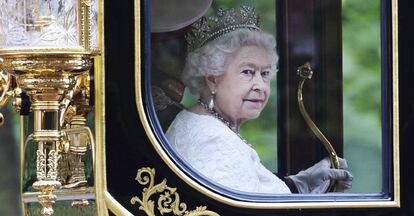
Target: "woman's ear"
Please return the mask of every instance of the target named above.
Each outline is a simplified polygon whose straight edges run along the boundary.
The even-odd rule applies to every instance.
[[[212,75],[208,76],[205,76],[205,81],[207,85],[211,92],[212,91],[214,90],[215,91],[217,84],[217,77]]]

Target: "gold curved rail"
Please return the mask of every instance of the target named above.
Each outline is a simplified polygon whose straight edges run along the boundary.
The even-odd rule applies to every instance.
[[[305,108],[303,100],[303,96],[302,92],[303,86],[306,80],[312,78],[313,72],[309,62],[307,62],[303,65],[297,68],[297,74],[299,75],[300,79],[297,92],[297,98],[299,106],[299,110],[307,124],[312,131],[323,144],[327,152],[328,152],[331,163],[332,168],[339,169],[339,160],[336,152],[329,141],[319,129],[310,117]],[[331,182],[331,185],[327,192],[329,191],[331,192],[335,191],[335,182]]]

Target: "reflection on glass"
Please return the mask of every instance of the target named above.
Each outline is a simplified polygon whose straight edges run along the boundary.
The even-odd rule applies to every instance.
[[[353,187],[351,192],[376,192],[381,191],[382,183],[381,181],[382,177],[381,120],[381,89],[380,46],[380,0],[366,2],[355,0],[343,0],[343,93],[344,129],[344,143],[345,157],[348,159],[350,168],[354,175]]]
[[[45,46],[49,47],[58,46],[79,46],[79,20],[77,15],[79,9],[76,0],[69,0],[65,1],[57,0],[6,0],[0,0],[0,48],[9,47]]]

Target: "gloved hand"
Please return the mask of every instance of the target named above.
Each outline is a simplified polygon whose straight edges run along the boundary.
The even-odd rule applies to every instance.
[[[297,188],[299,193],[324,193],[328,190],[331,180],[337,180],[336,188],[336,192],[343,192],[346,190],[351,188],[352,184],[353,177],[351,173],[346,169],[348,168],[347,163],[345,159],[339,158],[340,169],[332,169],[331,164],[329,158],[325,158],[308,169],[298,172],[298,174],[289,176],[286,178],[290,178]]]

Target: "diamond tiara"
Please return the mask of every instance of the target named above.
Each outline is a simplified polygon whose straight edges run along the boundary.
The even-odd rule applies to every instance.
[[[216,39],[222,36],[227,33],[243,28],[252,30],[261,31],[259,27],[259,18],[256,12],[254,7],[246,6],[241,6],[237,12],[234,8],[226,10],[219,7],[217,12],[217,16],[205,17],[201,18],[192,25],[192,31],[186,35],[187,47],[188,52],[191,52],[203,46],[208,42]]]

